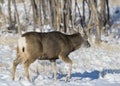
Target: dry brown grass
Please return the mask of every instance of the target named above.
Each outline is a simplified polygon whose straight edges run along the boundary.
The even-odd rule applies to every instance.
[[[18,37],[14,36],[10,37],[12,36],[7,36],[7,37],[3,35],[1,36],[0,37],[0,45],[5,45],[14,46],[17,42]]]
[[[110,6],[119,6],[120,8],[120,0],[109,0],[110,2]],[[76,0],[81,3],[82,3],[83,0]]]
[[[110,5],[113,6],[119,6],[120,8],[120,0],[110,0]]]
[[[116,44],[116,45],[113,43],[107,43],[103,41],[99,44],[92,43],[92,46],[91,47],[99,49],[102,49],[106,51],[107,52],[111,52],[111,51],[115,52],[119,52],[120,50],[120,46],[119,48],[120,44]]]
[[[109,52],[109,51],[113,51],[118,52],[120,51],[120,46],[119,48],[120,45],[115,45],[102,42],[99,47],[100,47],[105,50]]]
[[[10,66],[6,63],[0,63],[0,68],[5,67],[6,68]]]

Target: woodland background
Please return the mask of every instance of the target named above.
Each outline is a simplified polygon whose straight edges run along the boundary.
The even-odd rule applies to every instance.
[[[3,31],[9,30],[7,31],[11,32],[15,32],[21,34],[23,30],[24,31],[28,31],[27,30],[30,25],[34,32],[35,30],[36,32],[36,28],[39,28],[40,32],[45,32],[44,28],[48,28],[45,26],[49,26],[53,30],[59,31],[70,34],[72,33],[79,32],[87,32],[85,33],[89,36],[92,34],[96,35],[95,36],[95,43],[99,44],[101,41],[101,34],[108,35],[108,29],[111,27],[112,23],[111,17],[110,14],[110,8],[109,6],[119,5],[119,0],[116,0],[115,2],[112,0],[8,0],[7,4],[6,2],[5,4],[5,0],[0,0],[0,29],[7,29]],[[7,10],[4,11],[5,7],[3,6],[7,6]],[[21,10],[17,10],[20,9],[21,7]],[[23,10],[25,11],[20,11]]]

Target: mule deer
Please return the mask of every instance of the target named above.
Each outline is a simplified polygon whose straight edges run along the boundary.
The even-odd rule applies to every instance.
[[[81,45],[84,44],[89,47],[90,45],[88,41],[88,40],[83,37],[82,37],[80,33],[73,34],[71,35],[67,35],[60,32],[54,31],[52,32],[45,33],[33,32],[29,32],[24,34],[20,37],[18,41],[17,52],[17,58],[14,60],[12,70],[12,79],[14,80],[16,68],[19,63],[22,63],[24,67],[25,75],[26,76],[28,80],[30,80],[29,75],[28,69],[31,63],[33,63],[36,59],[43,60],[50,60],[51,64],[52,63],[54,74],[54,78],[56,81],[56,62],[55,64],[56,59],[60,59],[65,62],[69,64],[70,67],[68,75],[67,74],[66,79],[67,81],[70,77],[71,72],[72,68],[72,61],[68,56],[70,53],[71,52],[79,48],[80,48]]]

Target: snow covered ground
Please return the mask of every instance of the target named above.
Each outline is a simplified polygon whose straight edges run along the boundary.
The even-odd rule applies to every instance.
[[[109,39],[109,37],[102,37],[103,39],[109,41],[106,43],[102,43],[102,45],[98,47],[97,46],[93,46],[90,48],[81,48],[70,54],[69,56],[73,61],[73,67],[71,77],[71,79],[67,82],[63,81],[65,80],[66,73],[68,72],[69,65],[59,60],[57,60],[57,79],[59,80],[55,81],[53,79],[53,73],[50,62],[48,61],[36,61],[32,64],[31,65],[29,71],[30,69],[30,75],[32,82],[28,82],[24,76],[23,70],[24,70],[22,66],[20,64],[17,68],[15,81],[12,81],[11,76],[11,69],[13,60],[16,58],[15,50],[11,46],[7,45],[0,45],[0,86],[43,86],[86,86],[120,86],[120,39]]]
[[[72,71],[71,75],[71,79],[67,82],[63,81],[65,80],[66,73],[68,72],[69,65],[59,60],[57,60],[57,81],[54,81],[53,78],[53,71],[51,67],[51,63],[48,61],[36,61],[32,64],[31,65],[29,71],[30,69],[30,77],[32,81],[33,82],[28,82],[25,77],[23,72],[24,70],[22,66],[20,65],[17,67],[15,81],[12,81],[11,76],[12,61],[16,58],[16,53],[13,46],[13,44],[14,46],[16,41],[13,40],[17,38],[17,35],[14,36],[13,34],[3,33],[0,30],[0,38],[4,37],[6,39],[0,39],[0,86],[120,86],[120,11],[119,9],[120,7],[111,7],[110,9],[111,19],[112,25],[110,30],[109,31],[109,36],[102,36],[102,38],[103,42],[101,46],[97,47],[98,46],[93,46],[89,48],[81,48],[71,53],[69,56],[72,59],[73,63]],[[25,19],[23,16],[24,12],[21,6],[20,5],[21,9],[19,9],[19,11],[21,14],[20,18],[22,23],[24,23],[24,19]],[[7,1],[6,4],[4,4],[2,8],[5,12],[6,15],[7,13]],[[7,42],[9,42],[10,45],[9,46]]]

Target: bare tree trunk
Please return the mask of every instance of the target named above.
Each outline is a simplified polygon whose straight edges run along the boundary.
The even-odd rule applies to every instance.
[[[69,15],[68,13],[69,18],[68,23],[69,26],[67,27],[69,27],[68,32],[71,33],[70,30],[71,32],[71,27],[73,30],[72,23],[72,0],[69,0],[68,9]]]
[[[38,11],[37,6],[35,2],[35,0],[31,0],[32,9],[33,13],[33,26],[34,32],[37,24]]]
[[[70,9],[70,20],[71,20],[71,28],[74,29],[74,19],[75,19],[75,8],[73,8],[73,5],[75,5],[75,3],[73,2],[73,0],[70,0],[70,8],[69,9]],[[75,6],[74,7],[75,7]]]
[[[85,1],[87,0],[83,0],[83,15],[82,22],[84,28],[85,26]]]
[[[60,28],[61,17],[60,13],[60,9],[61,5],[60,7],[61,3],[60,0],[58,0],[57,4],[57,8],[56,13],[57,11],[56,18],[56,22],[57,20],[56,25],[58,31]]]
[[[43,0],[42,2],[43,10],[44,22],[45,25],[49,24],[48,23],[48,17],[47,19],[48,15],[48,11],[47,13],[48,9],[47,4],[47,0]]]
[[[91,11],[91,6],[89,5],[92,5],[88,3],[90,3],[90,0],[86,0],[86,2],[88,6],[89,12],[89,16],[87,22],[88,22],[87,25],[88,31],[89,33],[87,34],[92,34],[90,33],[92,26],[93,28],[92,22],[93,24],[92,20],[93,22],[93,13]]]
[[[25,3],[25,0],[22,0],[23,5],[24,4],[25,16],[26,20],[28,20],[28,15]]]
[[[84,29],[83,19],[81,15],[80,9],[78,5],[77,0],[75,0],[75,8],[79,10],[78,11],[80,19],[80,23],[82,28]]]
[[[56,19],[55,15],[56,17],[55,8],[55,1],[54,0],[50,0],[50,4],[51,12],[52,26],[53,26],[54,30],[56,30],[56,24],[55,23]]]
[[[46,5],[45,3],[46,7],[46,13],[47,25],[51,23],[50,16],[50,4],[48,0],[46,0]]]
[[[1,12],[0,12],[2,17],[0,18],[3,18],[2,24],[6,24],[7,23],[7,19],[3,11],[2,12],[3,3],[4,5],[4,0],[0,0],[1,6]]]
[[[95,21],[93,22],[96,22],[96,41],[95,39],[96,44],[100,44],[101,40],[101,35],[100,24],[98,15],[96,7],[96,3],[95,5],[94,0],[90,0],[91,8],[92,11],[94,15]]]
[[[67,32],[68,34],[69,32],[69,26],[70,14],[70,9],[69,11],[70,4],[70,0],[67,0],[66,5],[67,5],[66,8],[66,24],[67,28],[66,26]]]
[[[18,28],[18,32],[20,36],[22,34],[21,31],[20,23],[19,16],[17,9],[16,2],[17,1],[13,0],[15,11],[17,20]]]
[[[109,2],[110,1],[106,0],[107,12],[107,21],[109,21],[110,17],[110,13],[109,6]]]
[[[2,7],[0,5],[0,16],[3,16],[2,15]],[[1,18],[2,18],[3,17],[1,17]]]
[[[42,8],[44,21],[44,25],[46,23],[46,19],[45,8],[45,0],[42,0]]]
[[[66,2],[67,4],[67,0],[64,0],[64,4],[63,13],[63,17],[64,21],[63,19],[64,23],[64,32],[66,33],[67,32],[67,28],[66,19],[66,13],[67,15],[66,11],[67,7]]]
[[[11,0],[8,0],[8,15],[9,17],[8,18],[10,28],[12,26],[12,22],[11,9]]]
[[[68,30],[69,28],[68,29],[69,24],[69,0],[64,0],[64,5],[63,12],[64,24],[64,31],[65,33],[70,31]]]
[[[34,2],[35,1],[31,0],[32,11],[33,15],[32,13],[33,17],[33,30],[35,31],[36,26],[35,28],[36,25],[35,24],[35,11],[34,6]]]
[[[64,32],[64,13],[63,15],[64,9],[63,11],[64,5],[64,0],[61,0],[61,15],[60,13],[61,19],[60,20],[61,22],[60,27],[60,31],[63,32]]]
[[[104,32],[106,20],[106,11],[105,0],[101,0],[100,3],[100,22],[101,32]]]
[[[2,25],[1,19],[2,21],[2,9],[0,5],[0,30]]]
[[[39,0],[38,5],[39,5],[38,8],[39,6],[38,10],[39,20],[39,24],[40,32],[42,32],[43,21],[42,16],[42,0]]]

